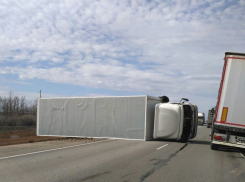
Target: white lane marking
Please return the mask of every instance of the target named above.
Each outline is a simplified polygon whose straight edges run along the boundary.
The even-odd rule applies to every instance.
[[[245,157],[240,151],[241,156],[244,158],[245,158]]]
[[[9,156],[0,158],[0,160],[12,158],[23,156],[25,156],[35,154],[47,152],[59,150],[64,149],[77,147],[87,145],[98,143],[105,142],[113,140],[114,140],[116,139],[112,139],[108,140],[105,140],[94,142],[82,144],[70,146],[58,148],[47,150],[40,151],[29,153],[22,154],[18,155]]]
[[[167,146],[169,144],[166,144],[162,146],[156,149],[158,150],[162,148]]]

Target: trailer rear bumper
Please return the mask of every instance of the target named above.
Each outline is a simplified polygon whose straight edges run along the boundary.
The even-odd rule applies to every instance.
[[[241,127],[233,125],[224,124],[218,123],[214,123],[214,129],[221,130],[230,131],[232,132],[245,133],[245,127]]]
[[[212,141],[212,144],[222,145],[225,146],[236,147],[241,148],[245,148],[245,145],[241,144],[230,143],[226,142],[214,141]]]
[[[223,146],[227,146],[241,148],[245,148],[245,138],[244,133],[239,133],[227,131],[220,131],[222,130],[216,131],[212,130],[211,135],[212,140],[211,145],[211,149],[213,150],[217,150],[219,145]]]

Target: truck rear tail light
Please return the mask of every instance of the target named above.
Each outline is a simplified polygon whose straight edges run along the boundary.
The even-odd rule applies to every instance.
[[[223,107],[222,115],[221,120],[221,122],[226,122],[228,112],[228,108],[227,107]]]
[[[224,141],[226,138],[222,136],[216,135],[214,135],[213,138],[215,140],[219,140]]]

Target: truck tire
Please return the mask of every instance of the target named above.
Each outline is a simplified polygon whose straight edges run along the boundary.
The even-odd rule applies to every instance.
[[[211,143],[211,150],[218,150],[219,145],[217,144],[215,144]]]
[[[184,136],[182,135],[179,141],[182,143],[186,143],[188,141],[189,137],[188,136]]]
[[[180,142],[184,143],[188,141],[191,135],[192,121],[192,117],[193,113],[192,109],[190,105],[185,105],[184,108],[184,118],[183,129],[182,134],[180,140]]]

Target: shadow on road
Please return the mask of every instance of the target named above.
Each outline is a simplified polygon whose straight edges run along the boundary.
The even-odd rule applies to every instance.
[[[188,141],[191,143],[189,144],[197,144],[206,145],[210,145],[211,142],[209,141],[193,140]]]
[[[240,148],[239,151],[244,154],[245,154],[245,149],[244,148]]]
[[[209,141],[193,140],[189,140],[189,141],[183,143],[193,144],[208,145],[210,145],[211,142]],[[165,140],[161,139],[158,139],[154,141],[168,142],[175,143],[181,143],[181,142],[176,140],[170,139],[163,139]]]
[[[229,153],[240,153],[244,154],[245,151],[243,149],[229,146],[219,146],[218,150],[215,151],[217,151]],[[236,158],[241,158],[239,157],[229,156],[227,157]]]
[[[231,147],[227,147],[229,146],[225,147],[227,146],[223,147],[225,146],[220,146],[218,149],[218,151],[227,152],[240,152],[237,148]]]

